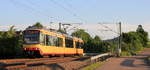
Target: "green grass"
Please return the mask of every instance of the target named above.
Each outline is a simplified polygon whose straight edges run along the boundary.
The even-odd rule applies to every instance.
[[[146,60],[148,65],[150,65],[150,57],[147,57]]]
[[[148,57],[148,61],[150,61],[150,57]]]
[[[95,63],[90,65],[80,70],[93,70],[98,67],[99,67],[105,63],[106,62],[97,62]]]
[[[150,44],[150,41],[148,41],[147,44]]]
[[[120,55],[121,56],[131,56],[131,53],[124,51],[122,51]]]
[[[126,51],[122,51],[120,55],[121,56],[131,56],[141,53],[144,49],[142,46],[139,50],[130,52]]]
[[[147,47],[150,48],[150,41],[148,42],[147,43]]]

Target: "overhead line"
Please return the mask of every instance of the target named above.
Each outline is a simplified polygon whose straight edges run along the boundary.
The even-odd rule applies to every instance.
[[[73,10],[77,10],[70,4],[66,0],[64,0],[65,2],[64,3],[67,5],[67,7],[70,7]],[[75,16],[77,17],[77,19],[79,19],[79,20],[86,22],[86,20],[82,18],[79,18],[79,15],[76,13],[76,15]],[[76,11],[76,12],[78,12]],[[74,12],[74,11],[73,11]]]
[[[107,26],[106,26],[101,23],[99,23],[99,24],[113,32],[117,34],[119,33],[113,30]]]
[[[29,10],[30,8],[30,10],[35,12],[36,13],[45,17],[50,17],[48,15],[43,13],[40,11],[36,10],[32,7],[26,5],[18,1],[14,0],[10,0],[10,2],[14,5],[19,5]],[[27,11],[26,9],[25,11]]]
[[[67,8],[61,4],[54,0],[48,0],[50,1],[57,5],[63,9],[67,12],[70,13],[70,14],[78,19],[80,19],[82,21],[87,22],[81,18],[79,18],[77,14]]]
[[[31,0],[25,0],[32,5],[32,6],[43,9],[42,13],[43,12],[46,13],[50,10],[44,9],[40,6],[40,5],[35,3]],[[53,18],[57,20],[57,18],[50,16],[47,17]],[[48,15],[50,14],[45,14]]]
[[[62,8],[66,11],[70,13],[71,15],[72,13],[72,11],[71,11],[56,1],[54,0],[48,0],[50,1]],[[74,15],[74,14],[73,13],[73,15]]]

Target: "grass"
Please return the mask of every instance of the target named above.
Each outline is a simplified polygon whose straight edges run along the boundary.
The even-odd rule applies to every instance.
[[[147,47],[150,48],[150,41],[148,42],[147,43]]]
[[[124,51],[121,52],[120,56],[131,56],[136,55],[140,53],[144,50],[144,47],[141,47],[138,51],[134,51],[130,52]]]
[[[148,65],[150,65],[150,57],[147,57],[146,60]]]
[[[80,70],[93,70],[98,67],[104,64],[106,62],[97,62],[95,63],[90,65]]]
[[[150,57],[148,57],[149,62],[150,61]]]
[[[131,53],[124,51],[122,51],[120,55],[123,56],[132,56]]]

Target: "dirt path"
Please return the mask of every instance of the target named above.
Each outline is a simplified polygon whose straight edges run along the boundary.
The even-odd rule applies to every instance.
[[[147,65],[144,59],[145,58],[148,56],[150,56],[150,48],[146,48],[144,51],[139,54],[135,56],[129,56],[117,58],[110,58],[105,64],[95,70],[150,70],[150,66]]]

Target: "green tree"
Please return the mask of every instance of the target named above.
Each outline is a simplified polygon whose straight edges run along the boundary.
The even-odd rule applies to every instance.
[[[85,41],[83,42],[87,42],[92,39],[90,35],[86,32],[84,32],[86,31],[82,29],[78,29],[78,30],[72,33],[71,35],[76,37],[81,38]]]
[[[140,40],[145,48],[146,45],[147,47],[148,37],[148,33],[143,29],[142,25],[138,25],[138,27],[136,31],[138,34],[140,38]]]
[[[14,28],[14,26],[12,26],[9,30],[4,32],[0,32],[0,58],[10,58],[11,57],[19,54],[22,53],[22,40],[20,36],[16,34],[16,32]]]
[[[138,32],[127,32],[129,33],[124,33],[122,34],[123,40],[122,47],[122,51],[129,54],[133,55],[137,53],[139,51],[143,49],[143,40],[142,42],[143,39]],[[142,29],[142,31],[143,31],[143,30]]]
[[[137,32],[142,32],[140,33],[144,32],[144,30],[142,26],[143,25],[138,25],[138,27],[136,31]]]
[[[97,35],[94,37],[95,42],[96,41],[101,41],[100,37]]]
[[[43,25],[39,22],[37,22],[37,23],[32,26],[32,27],[43,28]]]
[[[80,29],[72,33],[72,36],[75,36],[83,39],[84,41],[84,47],[83,48],[85,52],[92,53],[99,53],[110,52],[111,48],[110,50],[111,46],[110,48],[111,44],[109,42],[101,41],[100,37],[96,35],[93,39],[90,35],[91,34],[89,34],[82,29]]]

